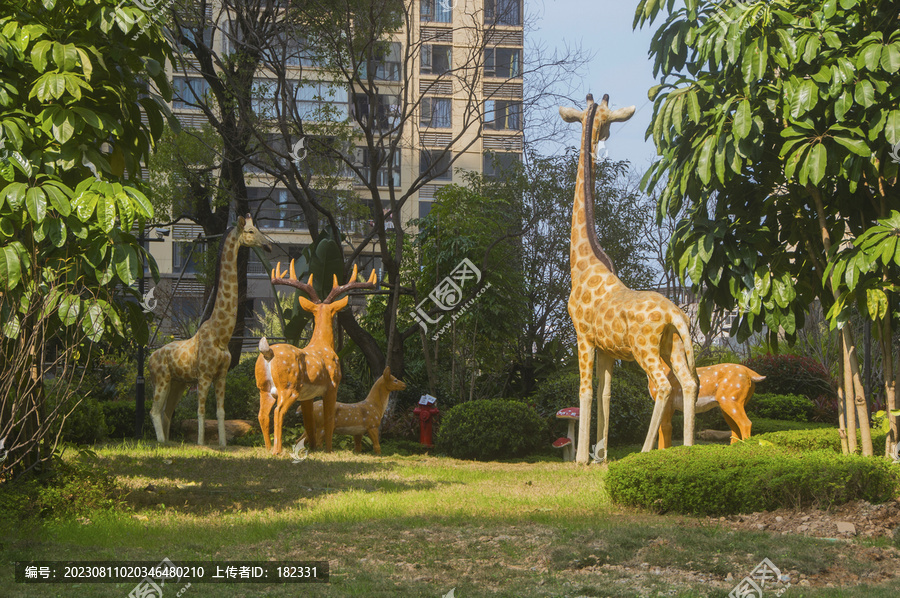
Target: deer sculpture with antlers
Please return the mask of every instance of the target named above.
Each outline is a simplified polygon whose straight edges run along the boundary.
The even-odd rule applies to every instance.
[[[333,288],[323,302],[314,290],[312,274],[305,284],[297,280],[293,259],[290,264],[290,278],[285,278],[279,262],[272,274],[272,284],[289,286],[307,293],[311,300],[301,295],[298,300],[302,308],[314,315],[313,334],[307,346],[301,349],[289,344],[277,344],[270,347],[265,337],[260,340],[260,353],[255,368],[255,376],[260,395],[260,407],[258,417],[267,450],[278,455],[282,449],[282,431],[285,413],[299,400],[311,450],[316,448],[316,441],[321,435],[316,434],[312,400],[323,397],[324,444],[327,452],[331,452],[334,428],[337,392],[342,377],[338,357],[334,349],[333,317],[348,305],[349,296],[334,300],[351,289],[370,289],[375,287],[376,273],[374,269],[368,282],[357,282],[357,268],[355,264],[348,284],[340,285],[335,275]],[[270,416],[274,405],[274,449],[269,436]]]

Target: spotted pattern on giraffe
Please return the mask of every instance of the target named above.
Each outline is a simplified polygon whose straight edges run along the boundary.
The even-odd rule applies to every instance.
[[[194,336],[186,340],[173,341],[154,352],[148,362],[148,373],[155,386],[151,415],[158,442],[168,441],[172,414],[188,383],[198,382],[198,444],[204,444],[205,436],[204,414],[206,397],[210,386],[214,388],[216,397],[219,445],[225,446],[224,413],[225,376],[231,359],[228,347],[237,320],[237,255],[239,247],[262,247],[270,252],[267,241],[248,216],[239,218],[236,226],[230,229],[223,240],[218,267],[218,281],[213,311],[209,319],[203,322]]]

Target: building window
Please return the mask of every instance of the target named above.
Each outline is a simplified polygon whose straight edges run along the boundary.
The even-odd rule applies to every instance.
[[[303,230],[307,228],[304,215],[298,204],[286,189],[257,188],[247,188],[249,204],[252,213],[256,214],[255,221],[260,228],[265,229],[296,230]]]
[[[418,204],[419,214],[419,218],[425,218],[430,212],[432,208],[433,202],[426,200],[419,200]]]
[[[497,48],[485,49],[485,77],[494,77],[507,79],[512,78],[518,78],[522,76],[521,63],[521,49]]]
[[[420,153],[420,174],[424,176],[427,180],[452,180],[452,154],[448,151],[436,151],[422,150]]]
[[[346,118],[349,94],[346,89],[334,86],[325,81],[315,82],[306,81],[297,85],[295,96],[297,112],[299,117],[304,120],[317,121],[340,121]]]
[[[197,272],[200,259],[202,255],[207,249],[206,243],[202,243],[195,247],[192,253],[192,246],[196,245],[193,241],[175,240],[173,243],[173,269],[179,273],[183,270],[185,274],[194,274]]]
[[[491,24],[513,26],[522,26],[521,9],[521,0],[484,0],[484,4],[485,24]]]
[[[378,187],[387,186],[392,182],[394,187],[399,187],[401,183],[400,174],[400,152],[394,152],[393,168],[388,166],[386,154],[383,150],[379,150],[376,159],[378,166],[375,183]],[[355,160],[358,167],[361,171],[364,178],[361,182],[362,185],[369,185],[369,180],[370,166],[371,162],[369,148],[357,148]]]
[[[485,152],[483,158],[483,175],[490,178],[503,178],[513,171],[521,162],[521,155],[517,153],[503,152]]]
[[[452,106],[450,98],[423,97],[421,101],[421,114],[420,125],[424,127],[439,128],[450,128],[452,125]]]
[[[448,45],[423,44],[421,48],[421,74],[443,75],[451,70],[452,59],[451,61],[452,47]]]
[[[401,55],[402,47],[399,42],[392,42],[376,47],[373,57],[368,60],[361,63],[360,75],[361,79],[365,80],[369,79],[367,74],[370,67],[374,72],[374,79],[379,80],[396,81],[400,81],[401,65]]]
[[[452,22],[452,10],[454,3],[452,0],[421,0],[420,9],[420,20],[426,22],[435,22],[448,23]]]
[[[354,101],[355,117],[364,126],[370,126],[374,130],[384,130],[393,127],[400,115],[399,100],[398,96],[392,95],[375,95],[375,106],[369,106],[369,96],[365,94],[354,94]]]
[[[496,130],[522,130],[522,101],[490,100],[485,101],[485,102],[485,128]]]
[[[200,110],[198,104],[203,102],[208,91],[208,85],[205,79],[199,78],[173,77],[173,108],[183,110]]]

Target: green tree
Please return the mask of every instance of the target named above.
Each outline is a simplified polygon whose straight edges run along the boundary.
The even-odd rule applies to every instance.
[[[129,338],[146,343],[147,325],[131,285],[142,275],[141,258],[156,267],[130,231],[154,216],[151,204],[133,181],[164,125],[165,107],[155,90],[170,96],[164,68],[169,55],[159,28],[151,26],[137,34],[143,13],[135,8],[117,8],[115,0],[74,0],[70,2],[2,0],[0,8],[0,116],[0,175],[5,181],[0,193],[0,433],[8,453],[0,479],[26,471],[48,457],[57,440],[48,435],[60,411],[47,408],[44,385],[52,373],[56,392],[67,392],[79,365],[90,359],[95,343],[120,343]]]
[[[726,2],[687,0],[683,6],[644,0],[636,7],[635,26],[654,21],[664,9],[669,15],[654,35],[651,50],[661,83],[649,91],[654,103],[654,118],[650,130],[661,156],[644,178],[647,189],[661,185],[660,213],[688,212],[671,241],[672,255],[681,275],[688,275],[701,294],[700,319],[702,324],[714,306],[741,309],[733,331],[740,340],[765,327],[773,337],[782,332],[790,341],[804,321],[805,309],[816,298],[828,309],[840,294],[839,283],[826,269],[839,244],[860,234],[884,212],[884,198],[896,197],[897,164],[888,159],[891,146],[900,141],[900,89],[895,82],[900,63],[900,33],[895,26],[900,3],[893,1],[828,0],[824,3],[805,0]],[[867,408],[853,339],[848,327],[841,328],[846,429],[855,429],[857,415],[862,429],[863,454],[872,454]],[[855,433],[846,434],[849,451],[856,449]]]

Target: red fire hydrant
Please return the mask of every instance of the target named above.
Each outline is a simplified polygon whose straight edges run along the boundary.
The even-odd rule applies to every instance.
[[[426,394],[421,397],[419,404],[414,410],[414,413],[418,415],[420,423],[420,443],[430,448],[433,447],[432,435],[433,431],[433,418],[440,413],[437,407],[435,406],[436,398]]]

